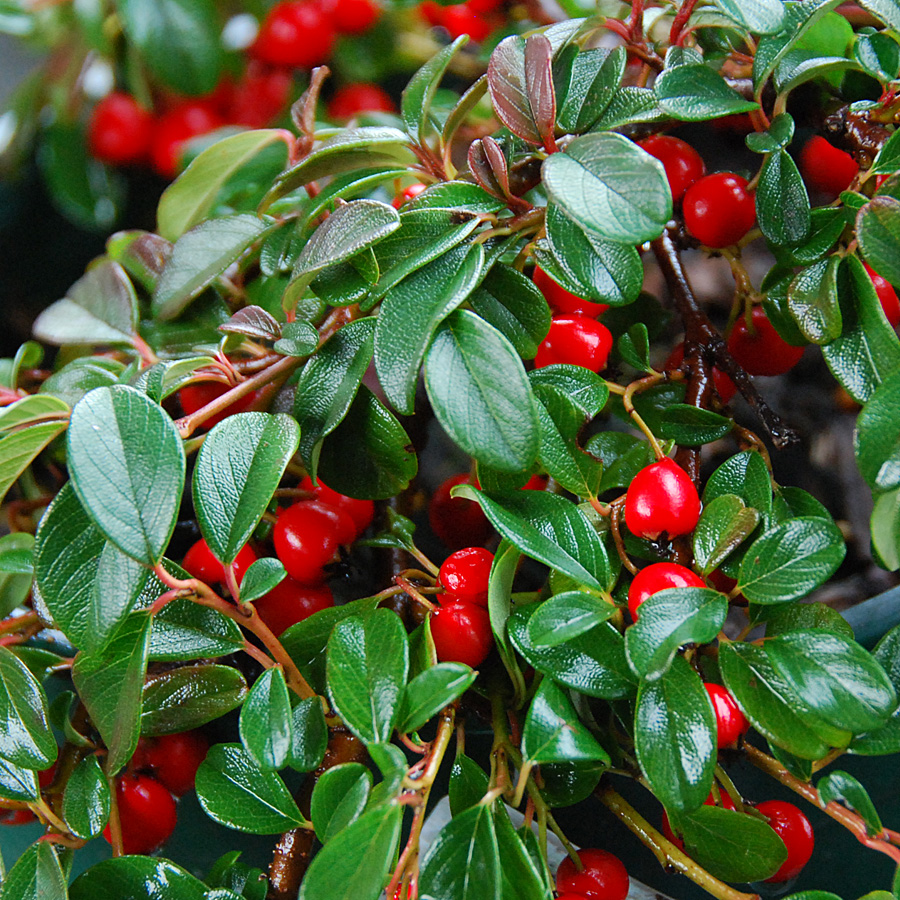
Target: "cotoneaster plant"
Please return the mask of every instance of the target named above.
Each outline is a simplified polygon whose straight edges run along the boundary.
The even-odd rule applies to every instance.
[[[872,851],[900,863],[900,834],[884,826],[865,786],[850,771],[853,755],[897,757],[900,630],[890,630],[870,652],[819,594],[846,557],[843,532],[810,492],[776,481],[772,461],[799,436],[768,404],[753,376],[775,377],[786,392],[800,358],[822,360],[857,416],[854,452],[872,494],[871,546],[886,571],[900,569],[900,344],[868,267],[893,288],[900,283],[900,138],[897,134],[900,12],[888,2],[635,3],[505,37],[490,53],[485,74],[462,86],[454,67],[466,38],[451,42],[411,78],[394,119],[344,130],[315,124],[327,72],[317,68],[293,109],[292,128],[241,130],[206,147],[161,197],[156,231],[118,232],[64,298],[40,314],[33,341],[0,366],[0,478],[12,533],[0,539],[0,806],[8,817],[37,817],[43,833],[6,870],[0,900],[380,898],[480,900],[624,899],[631,879],[622,860],[630,844],[644,843],[668,873],[660,887],[676,898],[685,877],[719,900],[756,900],[775,883],[802,900],[834,900],[810,825],[832,819]],[[192,783],[200,808],[234,838],[206,872],[169,836]],[[843,191],[831,198],[794,161],[814,136],[850,155],[858,168]],[[731,273],[729,310],[701,301],[691,282],[698,265]],[[584,800],[613,813],[601,836],[564,821],[566,807]],[[272,837],[266,871],[240,859],[247,833]],[[426,847],[421,841],[426,814],[446,792],[448,817]],[[86,868],[81,850],[105,832],[113,856]],[[810,813],[749,785],[748,765]],[[858,891],[887,896],[883,875],[860,866]],[[548,832],[568,851],[558,870],[548,864]],[[565,320],[574,338],[562,359],[554,331]],[[727,164],[708,150],[730,128]]]

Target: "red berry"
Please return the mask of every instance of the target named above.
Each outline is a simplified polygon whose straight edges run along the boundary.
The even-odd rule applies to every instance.
[[[804,867],[811,857],[815,843],[813,830],[807,818],[795,805],[784,801],[770,800],[756,805],[756,809],[765,816],[769,824],[786,845],[788,852],[787,859],[775,874],[766,880],[770,882],[783,882],[794,878]]]
[[[136,768],[151,770],[154,778],[174,795],[181,796],[193,789],[197,769],[205,758],[210,744],[200,731],[191,731],[155,737],[141,737],[132,762]]]
[[[727,346],[733,357],[749,374],[768,376],[779,375],[785,373],[798,363],[803,353],[804,348],[790,345],[780,337],[761,306],[755,306],[752,311],[752,325],[755,333],[751,334],[744,315],[738,319],[727,339]]]
[[[39,786],[42,790],[48,788],[52,783],[56,775],[57,764],[55,761],[52,765],[45,769],[38,771],[37,775]]]
[[[327,61],[330,56],[336,36],[334,27],[329,16],[316,4],[302,0],[288,0],[276,4],[270,9],[261,25],[255,41],[247,52],[254,58],[271,65],[304,68],[311,68]]]
[[[153,136],[155,123],[153,114],[140,105],[132,96],[123,92],[112,92],[102,99],[93,110],[88,126],[87,135],[88,143],[92,156],[100,161],[114,165],[123,165],[142,162],[147,156]]]
[[[483,544],[493,533],[493,529],[478,503],[464,498],[455,498],[450,496],[451,489],[457,485],[470,483],[469,476],[463,473],[449,478],[440,485],[431,498],[428,511],[430,526],[435,535],[452,550],[472,545]]]
[[[28,809],[20,809],[12,810],[0,809],[0,824],[13,826],[30,824],[36,821],[34,814]]]
[[[584,315],[553,315],[548,336],[541,342],[535,358],[535,368],[562,363],[576,365],[598,372],[605,368],[609,354],[613,345],[613,339],[608,327]]]
[[[344,86],[335,93],[328,105],[328,117],[336,121],[344,121],[364,112],[393,112],[397,109],[390,95],[375,83],[361,82]]]
[[[715,711],[717,727],[717,745],[720,749],[734,744],[750,727],[749,723],[733,697],[725,687],[714,683],[704,683]]]
[[[175,828],[177,816],[176,802],[166,788],[152,777],[124,775],[119,779],[116,790],[116,796],[123,841],[123,849],[126,854],[149,854],[167,840]],[[110,826],[106,825],[103,834],[107,841],[112,843]]]
[[[317,501],[301,501],[286,509],[279,515],[273,531],[273,542],[278,556],[290,576],[304,585],[319,585],[327,578],[323,567],[335,559],[346,525],[339,510]]]
[[[652,564],[642,569],[635,576],[628,591],[628,608],[633,621],[638,621],[638,607],[653,594],[666,589],[685,587],[706,587],[705,582],[691,570],[679,564],[666,562]]]
[[[900,322],[900,300],[894,287],[866,263],[862,263],[870,277],[883,310],[890,324],[896,328]]]
[[[537,474],[533,474],[521,488],[523,490],[536,490],[541,491],[546,489],[549,478],[547,475]]]
[[[703,160],[694,148],[683,140],[666,135],[654,135],[638,143],[640,147],[663,164],[674,202],[681,200],[688,188],[705,174],[705,165]]]
[[[270,68],[262,64],[251,61],[244,75],[232,91],[227,107],[229,121],[252,128],[262,128],[268,125],[274,120],[288,107],[294,83],[293,76],[289,70],[281,68]]]
[[[193,577],[208,584],[225,583],[226,578],[224,565],[214,556],[205,539],[200,539],[187,552],[182,562],[182,567]],[[240,584],[248,568],[258,559],[257,555],[249,545],[245,545],[238,553],[231,567],[234,572],[237,583]]]
[[[156,124],[150,149],[151,162],[155,171],[165,178],[174,178],[178,173],[180,156],[185,143],[193,138],[213,131],[225,125],[225,121],[212,102],[203,100],[193,100],[181,103],[162,115]]]
[[[331,590],[327,585],[315,586],[304,586],[287,575],[278,585],[266,594],[252,603],[265,624],[278,636],[291,626],[307,618],[320,610],[334,606],[334,600]]]
[[[577,296],[558,284],[540,267],[536,265],[533,276],[533,280],[536,286],[540,289],[548,303],[556,313],[575,314],[596,318],[610,308],[605,304],[592,302]]]
[[[226,393],[232,386],[212,381],[203,381],[187,385],[179,390],[178,395],[184,413],[188,415],[197,411]],[[210,429],[230,415],[248,410],[257,398],[258,394],[254,391],[240,398],[232,403],[223,410],[206,419],[201,428]]]
[[[701,507],[699,496],[693,482],[684,470],[672,459],[664,458],[641,469],[633,479],[626,493],[625,512],[626,525],[632,534],[652,540],[664,532],[670,538],[691,532],[697,524]]]
[[[737,391],[737,387],[729,376],[718,368],[713,366],[712,372],[713,385],[722,402],[727,403],[732,399]],[[680,342],[672,351],[664,366],[665,370],[680,368],[684,359],[684,342]]]
[[[442,662],[461,662],[474,668],[480,665],[488,655],[494,643],[488,611],[471,603],[457,602],[439,608],[432,612],[430,626],[438,660]]]
[[[438,15],[438,24],[445,29],[454,40],[464,34],[468,35],[473,42],[479,43],[487,39],[497,27],[499,23],[492,18],[483,16],[478,13],[467,3],[462,3],[442,7]]]
[[[491,552],[481,547],[467,547],[455,552],[444,561],[439,570],[438,580],[448,593],[451,601],[463,601],[486,607],[488,600],[488,584],[494,556]]]
[[[413,199],[426,189],[427,185],[420,183],[415,183],[406,188],[397,196],[393,199],[392,204],[395,208],[399,209],[407,202]]]
[[[681,849],[685,849],[683,840],[676,836],[671,828],[670,822],[667,813],[663,810],[662,819],[662,830],[664,835]],[[736,808],[734,803],[729,794],[725,790],[720,790],[719,794],[720,798],[720,804],[722,808],[734,811]],[[702,805],[716,806],[715,796],[712,791]]]
[[[339,493],[326,485],[319,478],[317,484],[313,484],[311,477],[307,475],[301,481],[299,487],[313,494],[317,500],[344,511],[352,518],[355,524],[355,532],[354,539],[364,532],[371,523],[374,517],[374,501],[356,499]]]
[[[343,34],[362,34],[372,27],[381,15],[381,10],[378,5],[370,0],[326,0],[320,4],[330,18],[337,32]]]
[[[745,236],[753,226],[756,220],[755,197],[747,188],[747,180],[733,173],[722,172],[702,177],[689,187],[683,198],[683,210],[685,226],[688,232],[703,244],[713,248],[720,248],[732,245]]]
[[[616,856],[604,850],[595,848],[585,848],[576,852],[583,866],[583,871],[579,872],[571,857],[566,857],[559,866],[556,875],[556,886],[559,893],[571,892],[593,900],[625,900],[629,892],[629,878],[624,865]]]
[[[832,196],[836,196],[848,188],[856,176],[859,166],[851,155],[833,146],[823,137],[815,135],[805,144],[800,154],[799,168],[808,186],[818,192]]]

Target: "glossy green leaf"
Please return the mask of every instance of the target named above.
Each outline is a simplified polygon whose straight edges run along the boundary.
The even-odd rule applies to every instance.
[[[180,900],[207,900],[207,890],[205,885],[184,869],[165,859],[146,856],[125,856],[99,862],[80,875],[72,884],[69,895],[70,900],[96,900],[100,897],[116,898],[116,900],[154,900],[171,897]]]
[[[535,389],[549,388],[563,394],[570,403],[580,410],[586,420],[593,419],[605,406],[609,398],[609,390],[605,381],[597,374],[581,366],[564,364],[556,364],[529,371],[529,379]],[[609,436],[609,431],[604,435]]]
[[[518,832],[514,828],[504,806],[494,805],[494,820],[500,860],[501,894],[502,900],[548,900],[551,894],[551,889],[546,880],[546,872],[539,849],[535,846],[536,854],[530,853],[525,842],[536,835],[526,826]]]
[[[0,591],[0,616],[5,617],[24,602],[32,588],[34,559],[34,537],[26,532],[17,532],[0,537]],[[16,558],[22,561],[22,565],[17,567],[9,564]],[[20,569],[25,571],[14,571]]]
[[[538,647],[555,647],[581,635],[613,617],[618,612],[618,607],[592,594],[581,591],[568,591],[555,595],[542,603],[530,618],[528,624],[528,637],[531,644]]]
[[[137,744],[141,723],[142,695],[152,624],[151,618],[143,613],[133,613],[122,624],[111,640],[100,653],[78,655],[72,670],[74,685],[108,750],[104,770],[110,776],[115,775],[131,757]]]
[[[283,326],[283,337],[274,343],[273,348],[276,352],[286,356],[305,357],[312,355],[318,347],[319,339],[318,331],[311,323],[296,321],[287,323]]]
[[[254,412],[234,414],[216,425],[205,439],[198,455],[193,477],[193,499],[201,531],[214,555],[225,565],[232,563],[259,523],[286,468],[298,447],[299,429],[295,420],[288,416]]]
[[[842,318],[838,299],[837,274],[840,261],[838,257],[829,257],[800,272],[791,283],[788,293],[788,308],[805,339],[818,344],[827,344],[839,337],[842,331]]]
[[[75,835],[83,839],[89,839],[98,836],[108,820],[111,802],[109,785],[96,756],[88,756],[81,760],[73,770],[67,782],[63,799],[63,813],[66,823]]]
[[[655,461],[652,449],[647,442],[631,435],[618,432],[601,432],[586,442],[585,450],[603,462],[603,473],[598,490],[602,493],[613,488],[627,488],[634,476],[644,467]]]
[[[408,670],[408,643],[401,619],[391,610],[378,610],[366,619],[354,615],[337,624],[328,641],[327,674],[329,696],[335,709],[353,733],[365,742],[388,741],[398,716]]]
[[[42,420],[57,418],[61,419],[67,418],[70,411],[69,406],[65,401],[48,394],[31,394],[0,409],[0,431],[10,431]]]
[[[221,656],[238,651],[243,647],[244,640],[238,625],[218,611],[201,606],[189,600],[173,600],[155,615],[149,653],[149,659],[157,661],[187,660]]]
[[[364,810],[372,787],[373,780],[371,772],[364,766],[355,762],[348,762],[327,769],[316,782],[311,801],[311,817],[318,839],[324,844],[339,834],[360,817]]]
[[[401,100],[401,114],[406,128],[413,140],[421,143],[428,135],[432,104],[441,80],[456,53],[468,42],[468,35],[461,35],[435,55],[419,69],[409,82],[403,92]]]
[[[837,610],[820,602],[807,603],[799,602],[766,607],[764,614],[766,625],[766,638],[795,631],[813,629],[829,631],[852,640],[854,635],[851,625]]]
[[[37,779],[37,774],[34,769],[18,766],[0,757],[0,797],[7,800],[30,802],[39,800],[40,794],[40,789]]]
[[[480,279],[484,256],[482,245],[461,244],[406,278],[386,295],[375,328],[375,361],[380,381],[389,400],[403,414],[412,414],[418,373],[428,345],[441,321],[467,298]]]
[[[695,407],[689,404],[673,403],[662,412],[658,431],[659,436],[685,446],[698,446],[718,440],[726,436],[733,428],[733,422],[726,417],[705,409]]]
[[[264,671],[254,683],[242,706],[239,724],[241,741],[246,751],[256,764],[263,770],[277,770],[285,765],[292,742],[292,721],[289,695],[283,672],[278,668],[271,668]]]
[[[208,217],[214,208],[217,197],[228,181],[265,148],[285,138],[284,132],[278,129],[259,129],[231,135],[216,142],[198,154],[184,173],[164,191],[159,203],[157,213],[159,234],[170,241],[175,241],[184,233]]]
[[[669,670],[658,680],[642,683],[639,689],[635,717],[635,746],[638,762],[654,794],[668,809],[691,812],[701,806],[709,794],[716,762],[716,720],[709,697],[700,678],[683,657],[676,656]]]
[[[290,793],[277,773],[261,770],[239,744],[220,744],[211,748],[196,774],[196,791],[201,806],[214,821],[233,829],[256,834],[277,834],[303,825],[305,821]]]
[[[671,195],[662,165],[656,160],[624,136],[607,131],[582,136],[572,141],[564,152],[553,154],[544,161],[542,168],[544,184],[550,199],[556,203],[566,215],[588,232],[609,240],[638,244],[657,237],[672,214]]]
[[[894,372],[873,392],[858,418],[855,439],[855,455],[862,476],[873,490],[884,491],[900,487],[900,410],[896,401],[900,387],[900,372]]]
[[[736,495],[748,506],[766,515],[772,508],[772,486],[770,474],[762,455],[755,451],[743,451],[732,456],[716,469],[708,480],[703,493],[704,507],[721,495]]]
[[[558,84],[559,104],[557,123],[565,132],[578,134],[588,130],[608,106],[621,83],[625,69],[627,53],[617,47],[611,51],[605,48],[576,52],[564,75],[565,84]],[[558,54],[554,63],[560,62]]]
[[[302,772],[311,771],[320,765],[326,752],[328,741],[328,731],[321,699],[317,697],[311,697],[298,703],[294,708],[292,714],[292,740],[287,762],[290,767]]]
[[[415,731],[422,727],[448,705],[461,696],[474,683],[477,673],[470,667],[464,664],[455,662],[443,662],[426,669],[410,680],[405,690],[397,726],[398,732],[407,733]]]
[[[695,564],[704,576],[709,575],[738,547],[754,532],[760,520],[760,515],[758,511],[744,505],[740,497],[732,494],[723,494],[713,499],[704,505],[699,521],[693,532],[692,540]]]
[[[738,578],[739,587],[749,601],[756,603],[780,603],[803,596],[826,581],[837,569],[844,557],[846,551],[841,534],[833,522],[821,518],[805,516],[786,521],[761,536],[747,549]]]
[[[786,150],[780,149],[767,155],[762,167],[756,193],[757,221],[765,237],[775,245],[798,243],[806,238],[811,228],[811,209],[807,190],[796,164]]]
[[[507,633],[507,624],[512,608],[511,597],[513,585],[521,556],[517,548],[503,538],[497,548],[490,572],[488,586],[488,613],[497,651],[513,686],[515,701],[520,703],[525,693],[525,680]],[[430,630],[427,637],[430,643]]]
[[[900,566],[900,487],[881,495],[876,498],[870,522],[870,526],[872,534],[872,544],[882,563],[889,571],[896,571]]]
[[[509,636],[516,648],[531,666],[564,685],[587,695],[607,699],[619,699],[633,696],[635,691],[635,678],[628,665],[625,655],[624,641],[620,633],[609,623],[603,623],[559,645],[548,647],[534,644],[530,639],[528,623],[538,607],[532,605],[516,611],[509,619]]]
[[[31,425],[18,431],[4,435],[0,440],[0,502],[8,491],[19,477],[48,444],[65,430],[66,426],[65,422],[47,422]]]
[[[255,561],[245,572],[240,584],[241,600],[244,604],[258,599],[266,594],[279,584],[286,576],[286,571],[279,559],[271,557],[265,557]]]
[[[395,744],[386,742],[367,745],[367,749],[372,760],[376,765],[383,779],[373,789],[367,803],[368,809],[393,803],[401,792],[402,783],[408,772],[409,766],[405,751]]]
[[[74,408],[68,432],[68,461],[73,487],[86,512],[109,540],[134,559],[151,566],[159,562],[174,528],[185,477],[185,457],[181,440],[172,420],[162,409],[137,390],[123,385],[93,390]]]
[[[49,726],[47,698],[41,686],[26,666],[7,647],[0,647],[0,755],[13,764],[37,769],[49,766],[57,757],[57,745]]]
[[[38,841],[26,849],[6,875],[0,886],[0,900],[66,900],[70,896],[67,891],[66,880],[55,851],[50,843]]]
[[[860,0],[860,6],[874,14],[878,18],[887,26],[895,31],[900,30],[900,11],[894,3],[890,0]]]
[[[723,116],[743,113],[756,109],[757,105],[754,101],[746,99],[729,86],[722,76],[702,62],[665,68],[655,82],[654,87],[659,106],[666,114],[679,121],[703,121]]]
[[[175,318],[186,306],[241,256],[248,247],[261,237],[269,226],[254,215],[241,214],[212,219],[194,227],[179,238],[156,286],[152,301],[154,315],[163,320]]]
[[[728,601],[722,593],[704,588],[671,588],[654,593],[641,605],[639,620],[625,631],[625,648],[629,663],[636,674],[649,681],[655,681],[668,671],[680,646],[691,643],[708,643],[714,640],[724,623],[728,612]]]
[[[226,665],[201,664],[176,668],[150,678],[144,686],[140,727],[143,735],[175,734],[197,728],[226,714],[241,705],[248,691],[243,675],[236,669]]]
[[[301,884],[298,900],[319,900],[324,897],[334,900],[378,900],[386,883],[400,837],[403,812],[401,807],[394,804],[375,808],[367,812],[345,830],[338,834],[316,854]]]
[[[783,18],[783,4],[778,0],[756,0],[751,4],[742,3],[737,0],[714,0],[716,7],[738,25],[744,26],[749,32],[763,34],[771,34],[779,31]]]
[[[488,776],[476,762],[462,753],[458,753],[454,759],[450,776],[448,797],[451,811],[454,818],[463,811],[478,804],[487,792],[489,783]]]
[[[831,772],[826,776],[819,780],[816,786],[823,804],[827,804],[834,801],[842,803],[859,814],[866,824],[867,833],[870,837],[881,835],[883,828],[882,823],[869,794],[863,785],[853,776],[846,772],[838,770]]]

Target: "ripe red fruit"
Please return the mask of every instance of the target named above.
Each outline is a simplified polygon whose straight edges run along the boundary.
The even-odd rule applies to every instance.
[[[186,415],[193,413],[225,394],[232,386],[212,381],[203,381],[189,384],[179,390],[178,394],[182,409]],[[241,412],[246,412],[257,398],[258,394],[254,391],[238,399],[221,411],[208,418],[201,427],[206,429],[210,429],[229,416]]]
[[[473,545],[483,544],[493,533],[493,529],[478,503],[464,498],[455,498],[450,496],[451,489],[459,484],[469,484],[470,480],[468,474],[462,473],[450,477],[441,484],[432,496],[428,509],[429,523],[434,534],[448,547],[453,550]]]
[[[534,490],[541,491],[546,489],[548,483],[549,477],[548,475],[538,474],[536,473],[530,477],[526,483],[522,486],[521,490]]]
[[[414,183],[406,188],[397,196],[393,199],[392,204],[395,208],[399,209],[407,202],[417,196],[426,189],[427,185],[420,183]]]
[[[555,313],[578,314],[593,318],[597,317],[610,308],[608,305],[587,300],[577,296],[558,284],[540,267],[536,265],[533,276],[533,280],[535,284],[541,291]]]
[[[172,179],[178,174],[180,157],[185,143],[191,139],[218,129],[226,124],[224,117],[219,113],[213,102],[202,100],[190,100],[179,104],[161,116],[156,123],[150,149],[150,155],[152,166],[157,173],[166,178]]]
[[[153,114],[140,105],[132,96],[123,92],[113,92],[104,97],[94,108],[87,129],[88,146],[93,157],[103,162],[114,165],[126,165],[144,161],[147,156],[153,135],[155,122]]]
[[[717,727],[717,747],[721,749],[733,745],[750,727],[749,723],[734,698],[726,688],[714,683],[704,683],[715,712]]]
[[[712,367],[712,373],[713,385],[722,402],[727,403],[732,399],[737,391],[737,387],[728,375],[716,367]],[[684,359],[684,342],[680,342],[672,351],[664,366],[665,370],[680,368]]]
[[[553,315],[548,336],[541,342],[535,358],[535,368],[561,363],[581,366],[597,373],[605,368],[609,354],[613,345],[613,339],[608,327],[585,315]]]
[[[766,880],[773,883],[787,881],[799,874],[811,857],[815,842],[813,829],[804,814],[794,805],[786,801],[770,800],[756,805],[756,809],[765,816],[769,824],[786,845],[788,852],[787,859],[775,874]]]
[[[316,499],[328,505],[344,511],[352,518],[355,524],[355,532],[354,539],[364,532],[371,523],[374,517],[374,501],[356,499],[339,493],[326,485],[319,479],[317,484],[313,484],[311,477],[307,474],[301,481],[299,487],[313,494]]]
[[[442,662],[461,662],[474,668],[480,665],[488,655],[495,641],[491,629],[489,615],[486,609],[467,602],[457,602],[440,607],[431,613],[430,626],[438,660]]]
[[[261,25],[255,41],[247,51],[251,57],[271,65],[304,68],[311,68],[327,61],[330,56],[336,36],[335,29],[330,17],[316,4],[302,0],[288,0],[276,4],[270,9]]]
[[[338,121],[347,120],[361,113],[370,112],[392,112],[396,111],[396,106],[390,95],[379,86],[373,83],[362,82],[347,85],[337,90],[328,105],[328,118]]]
[[[337,32],[343,34],[360,34],[372,27],[381,15],[381,8],[370,0],[326,0],[320,4],[325,12],[330,18]]]
[[[681,139],[665,135],[654,135],[638,143],[640,147],[663,164],[674,202],[682,199],[687,189],[705,174],[705,163],[693,147]]]
[[[836,196],[848,188],[856,176],[859,168],[854,158],[849,154],[833,146],[823,137],[815,135],[805,144],[800,154],[799,168],[808,186],[812,189],[831,196]]]
[[[662,817],[662,830],[664,835],[677,846],[683,850],[685,846],[683,840],[675,835],[671,827],[667,813],[663,810]],[[735,805],[729,794],[725,790],[720,790],[720,806],[725,809],[732,810],[736,809]],[[702,805],[716,806],[715,796],[712,791]]]
[[[693,571],[679,564],[667,562],[661,562],[652,564],[642,569],[635,575],[628,592],[628,608],[633,621],[638,621],[638,607],[653,594],[666,589],[685,587],[706,587],[705,582]]]
[[[868,263],[863,262],[864,267],[870,277],[886,317],[891,325],[896,328],[900,322],[900,300],[894,287],[885,279],[871,268]]]
[[[230,93],[226,108],[229,121],[252,128],[263,128],[279,117],[289,104],[294,83],[293,76],[289,70],[282,68],[271,68],[259,63],[251,61],[244,75]]]
[[[115,789],[121,827],[124,853],[129,854],[149,854],[167,840],[175,828],[177,816],[176,802],[166,788],[152,777],[124,775],[119,780]],[[103,834],[107,841],[112,843],[110,826],[106,825]]]
[[[437,17],[437,24],[444,28],[454,40],[464,34],[468,35],[473,42],[480,43],[487,39],[499,25],[493,17],[480,15],[468,2],[441,7]]]
[[[455,552],[444,561],[439,570],[438,580],[448,593],[450,602],[463,601],[486,607],[488,600],[488,583],[494,556],[491,552],[481,547],[467,547]]]
[[[14,810],[0,809],[0,824],[13,826],[30,824],[36,821],[34,814],[28,809],[18,809]]]
[[[747,190],[747,180],[733,173],[721,172],[702,177],[689,187],[683,198],[683,211],[685,227],[689,233],[703,244],[713,248],[720,248],[732,245],[745,236],[756,222],[755,196]]]
[[[252,603],[265,624],[278,636],[291,626],[307,618],[315,612],[334,606],[334,600],[331,590],[327,585],[315,586],[305,586],[287,575],[278,585],[266,594]]]
[[[625,512],[626,525],[632,534],[652,540],[664,532],[670,538],[691,532],[699,519],[701,504],[696,488],[687,473],[672,459],[664,458],[641,469],[633,479],[626,493]]]
[[[150,770],[154,778],[170,792],[179,797],[193,789],[197,770],[205,758],[210,744],[201,732],[194,730],[185,732],[155,737],[141,737],[133,759],[133,768]]]
[[[346,525],[341,512],[333,507],[316,501],[301,501],[286,509],[279,515],[273,531],[273,541],[277,555],[290,576],[304,585],[320,585],[326,577],[323,567],[336,558],[338,548],[346,534]]]
[[[559,866],[556,875],[556,886],[560,893],[571,892],[593,900],[625,900],[629,891],[629,878],[625,867],[617,857],[605,850],[594,848],[585,848],[576,852],[583,866],[583,871],[579,872],[571,857],[566,857]]]
[[[784,374],[798,363],[805,348],[790,345],[780,337],[761,306],[754,306],[751,316],[754,334],[749,330],[744,315],[737,319],[732,330],[727,339],[727,346],[733,357],[749,374],[769,376]]]
[[[225,583],[226,578],[224,565],[214,556],[205,539],[199,539],[187,552],[182,562],[182,567],[193,577],[208,584]],[[257,555],[249,545],[245,545],[238,553],[231,567],[234,572],[237,583],[240,584],[248,568],[258,559]]]

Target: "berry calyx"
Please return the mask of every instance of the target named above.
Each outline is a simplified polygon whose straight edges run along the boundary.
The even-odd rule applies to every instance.
[[[184,101],[161,116],[156,124],[150,149],[151,162],[155,171],[165,178],[172,179],[178,174],[181,155],[185,144],[191,139],[211,132],[225,125],[226,121],[216,108],[213,102],[201,100]]]
[[[350,518],[332,506],[315,501],[301,501],[284,510],[278,517],[273,532],[273,541],[277,555],[290,576],[304,585],[320,585],[325,579],[324,566],[333,561],[337,555],[338,548],[346,534],[346,525],[343,517]]]
[[[607,851],[596,848],[587,848],[576,851],[584,870],[579,871],[571,857],[566,857],[559,866],[556,875],[556,888],[561,893],[570,892],[592,900],[625,900],[629,891],[629,879],[626,868],[617,857]]]
[[[721,172],[702,177],[689,187],[683,198],[683,212],[685,226],[690,235],[711,248],[722,248],[738,242],[750,231],[756,220],[755,197],[747,188],[747,180],[733,173]]]
[[[463,602],[456,602],[440,607],[431,613],[430,626],[437,657],[440,662],[461,662],[474,668],[480,665],[488,655],[494,644],[494,639],[487,610],[474,604]]]
[[[628,594],[628,608],[633,621],[638,621],[638,609],[641,604],[654,594],[665,589],[685,587],[706,587],[705,583],[696,573],[684,566],[675,563],[662,562],[652,564],[640,570],[635,576],[630,586]]]
[[[689,187],[705,175],[705,163],[693,147],[681,139],[666,135],[654,135],[639,142],[639,146],[663,164],[674,202],[681,200]]]
[[[457,485],[471,483],[468,474],[460,473],[445,480],[434,493],[429,504],[428,513],[429,523],[434,534],[451,550],[484,543],[493,533],[493,529],[478,502],[460,497],[451,497],[451,489]]]
[[[329,487],[320,479],[314,485],[311,478],[308,474],[301,481],[299,487],[313,494],[316,499],[328,505],[344,511],[352,518],[355,524],[355,532],[354,539],[360,536],[372,522],[375,510],[373,501],[356,499],[340,493]]]
[[[814,849],[815,841],[813,829],[805,815],[794,805],[788,802],[776,800],[769,800],[756,805],[756,809],[765,816],[770,826],[784,842],[788,851],[788,857],[776,873],[765,881],[773,883],[788,881],[797,876],[809,860]]]
[[[864,262],[863,266],[871,279],[885,315],[892,327],[896,328],[900,323],[900,300],[894,287],[868,264]]]
[[[361,82],[347,85],[337,90],[328,105],[328,115],[330,119],[337,121],[346,121],[361,113],[372,112],[396,112],[396,106],[393,100],[386,91],[374,83]]]
[[[488,600],[488,584],[494,556],[491,552],[481,547],[467,547],[455,552],[444,561],[439,570],[438,580],[447,592],[449,602],[462,601],[486,607]]]
[[[224,566],[214,555],[204,539],[199,539],[187,552],[182,562],[182,567],[193,577],[208,584],[222,584],[226,582],[226,575]],[[245,545],[238,553],[231,566],[238,584],[240,584],[248,568],[258,559],[257,555],[249,545]]]
[[[584,299],[569,291],[557,283],[540,267],[536,265],[532,278],[535,285],[540,289],[548,303],[555,313],[572,314],[578,314],[593,318],[597,317],[610,308],[608,305],[594,302]]]
[[[749,729],[750,725],[731,693],[723,686],[713,683],[703,683],[709,696],[715,712],[717,729],[717,745],[719,749],[731,746]]]
[[[712,367],[712,374],[713,385],[722,402],[727,404],[737,392],[737,387],[729,376],[717,367]],[[664,369],[668,370],[680,368],[684,359],[684,341],[675,347],[664,365]]]
[[[626,525],[632,534],[654,541],[665,532],[669,539],[692,531],[698,522],[701,508],[699,496],[693,482],[684,470],[672,459],[664,458],[641,469],[633,479],[626,493],[625,512]]]
[[[556,315],[552,317],[549,332],[539,346],[535,359],[535,367],[540,368],[554,364],[569,364],[581,366],[595,372],[599,372],[606,367],[608,357],[613,345],[613,338],[608,328],[600,322],[583,315]]]
[[[260,617],[276,636],[280,636],[286,629],[319,611],[334,606],[334,600],[331,590],[327,585],[313,586],[304,585],[287,575],[283,580],[265,595],[252,602]]]
[[[248,51],[251,57],[269,65],[302,68],[310,68],[328,61],[336,38],[335,28],[330,16],[317,5],[306,0],[286,0],[275,5],[268,12],[260,27],[256,39]]]
[[[91,155],[98,160],[113,165],[124,165],[142,162],[147,157],[154,131],[155,121],[153,114],[142,106],[129,94],[122,92],[113,92],[104,97],[94,108],[87,129],[88,144]]]
[[[230,390],[233,386],[211,381],[203,381],[186,385],[179,390],[178,394],[182,409],[186,415],[192,414],[220,397]],[[201,427],[205,429],[209,429],[233,414],[247,411],[257,398],[257,392],[252,392],[235,401],[219,412],[214,414],[204,421]]]
[[[783,374],[795,366],[803,355],[804,348],[791,346],[779,335],[761,306],[755,306],[751,313],[752,329],[748,326],[744,315],[737,320],[726,342],[728,349],[736,361],[751,375],[771,376]]]
[[[116,797],[122,836],[123,849],[126,854],[149,854],[167,840],[174,830],[177,818],[177,810],[175,801],[171,794],[162,784],[152,777],[143,775],[134,776],[126,774],[119,779],[116,788]],[[103,833],[106,840],[112,844],[111,830],[108,824]]]
[[[207,755],[209,744],[202,732],[192,731],[154,737],[141,737],[133,759],[134,768],[149,770],[155,779],[174,795],[179,797],[193,789],[197,770]]]
[[[858,164],[852,156],[829,143],[825,138],[815,134],[804,146],[800,153],[799,168],[807,185],[814,190],[830,196],[836,196],[848,188],[858,173]]]

